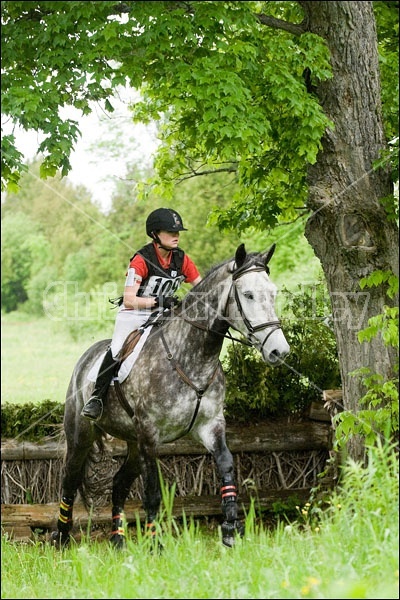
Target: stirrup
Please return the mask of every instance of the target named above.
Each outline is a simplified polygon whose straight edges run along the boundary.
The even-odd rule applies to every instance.
[[[82,416],[94,421],[100,419],[103,413],[103,404],[102,399],[96,396],[92,396],[89,400],[83,407],[81,414]]]

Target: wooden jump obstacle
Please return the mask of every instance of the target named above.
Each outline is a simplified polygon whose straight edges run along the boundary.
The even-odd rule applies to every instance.
[[[318,484],[318,478],[331,454],[333,442],[333,431],[330,417],[322,403],[313,403],[310,409],[309,418],[300,422],[277,420],[247,426],[234,425],[227,427],[227,441],[238,465],[239,506],[241,515],[246,514],[253,502],[256,510],[271,511],[275,503],[296,502],[303,505],[309,498],[312,488]],[[55,490],[54,501],[24,503],[24,482],[15,482],[21,489],[21,497],[15,502],[15,492],[11,494],[9,475],[13,480],[17,476],[9,471],[14,465],[28,464],[33,465],[33,469],[43,462],[55,464],[61,469],[65,447],[63,441],[48,441],[42,444],[23,441],[3,440],[2,445],[2,496],[1,513],[2,531],[14,540],[22,541],[34,538],[36,531],[46,531],[55,527],[59,510],[59,489]],[[214,488],[209,482],[202,486],[198,483],[205,468],[212,469],[212,458],[203,447],[187,438],[183,438],[172,443],[161,445],[159,454],[161,467],[167,481],[170,472],[178,472],[182,465],[195,464],[193,475],[186,487],[177,488],[172,510],[172,517],[211,517],[220,515],[219,480],[211,473],[211,479],[216,480]],[[74,504],[74,530],[86,530],[88,525],[103,526],[110,524],[111,502],[101,506],[94,506],[89,513],[79,501]],[[306,460],[303,474],[290,478],[285,472],[283,455],[309,455]],[[129,496],[125,512],[128,523],[134,523],[145,518],[141,500]],[[111,437],[106,444],[112,460],[122,460],[126,453],[126,443]],[[272,469],[275,477],[267,482],[257,473],[257,465],[263,471]],[[332,477],[326,476],[323,482],[324,489],[331,488],[334,484]],[[13,502],[6,501],[12,496]],[[293,464],[288,470],[293,471]],[[7,498],[7,487],[10,493]]]

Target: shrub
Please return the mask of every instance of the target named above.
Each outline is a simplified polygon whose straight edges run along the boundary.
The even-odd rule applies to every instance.
[[[45,400],[39,404],[29,403],[18,405],[7,403],[1,406],[1,434],[2,438],[11,438],[21,440],[37,441],[47,437],[54,437],[60,433],[62,426],[64,411],[64,404],[49,400]]]
[[[249,347],[235,343],[230,346],[222,362],[226,377],[227,388],[226,401],[226,416],[245,421],[256,418],[281,417],[287,415],[303,415],[308,409],[312,401],[320,400],[323,389],[332,389],[340,387],[341,381],[335,338],[332,330],[325,324],[328,318],[326,297],[323,285],[319,284],[298,294],[287,293],[285,313],[291,315],[281,323],[291,350],[283,365],[276,367],[270,367],[264,363],[259,352]]]

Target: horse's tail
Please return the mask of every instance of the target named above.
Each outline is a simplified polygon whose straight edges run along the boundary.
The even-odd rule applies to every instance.
[[[105,435],[99,439],[95,441],[85,461],[82,480],[78,489],[82,501],[88,511],[93,507],[106,504],[110,501],[112,492],[113,479],[112,472],[112,466],[113,458],[107,448],[105,442]]]

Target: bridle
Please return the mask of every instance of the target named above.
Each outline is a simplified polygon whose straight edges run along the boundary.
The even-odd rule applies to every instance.
[[[254,345],[251,339],[254,333],[267,328],[271,328],[260,346],[260,352],[269,338],[276,330],[281,328],[280,320],[272,321],[268,321],[255,326],[252,325],[246,316],[242,307],[237,289],[237,288],[234,284],[240,277],[251,272],[265,271],[269,268],[257,262],[253,267],[238,269],[232,276],[231,290],[233,286],[235,300],[241,317],[248,331],[247,337],[249,345]],[[229,291],[228,297],[229,299],[230,292]]]
[[[202,323],[190,319],[186,316],[180,313],[175,314],[188,323],[197,328],[243,344],[249,346],[254,346],[254,341],[252,341],[252,337],[255,332],[268,328],[272,328],[267,334],[259,348],[260,352],[269,338],[277,329],[281,329],[281,324],[279,320],[273,321],[269,321],[253,326],[245,314],[243,309],[235,283],[240,277],[251,272],[265,271],[269,274],[269,269],[263,264],[257,263],[250,268],[242,267],[233,273],[231,287],[228,293],[227,301],[224,312],[226,314],[232,287],[234,290],[234,298],[241,317],[248,331],[247,340],[235,337],[228,331],[226,334],[219,331],[208,327]],[[229,327],[236,329],[227,317],[223,316],[222,319],[227,322]]]
[[[233,273],[231,286],[229,291],[225,308],[224,315],[227,313],[227,308],[233,287],[234,293],[234,298],[241,317],[248,331],[247,340],[237,338],[231,335],[229,331],[225,334],[206,326],[202,323],[192,320],[179,312],[176,315],[195,327],[221,336],[228,339],[239,342],[250,347],[254,345],[254,341],[251,340],[254,333],[267,328],[271,328],[260,346],[260,352],[269,338],[277,329],[281,329],[281,324],[279,320],[273,321],[269,321],[253,326],[245,314],[241,303],[235,282],[242,276],[251,272],[265,271],[269,274],[269,269],[264,264],[258,263],[249,268],[241,268]],[[226,316],[221,317],[231,328],[236,329]]]

